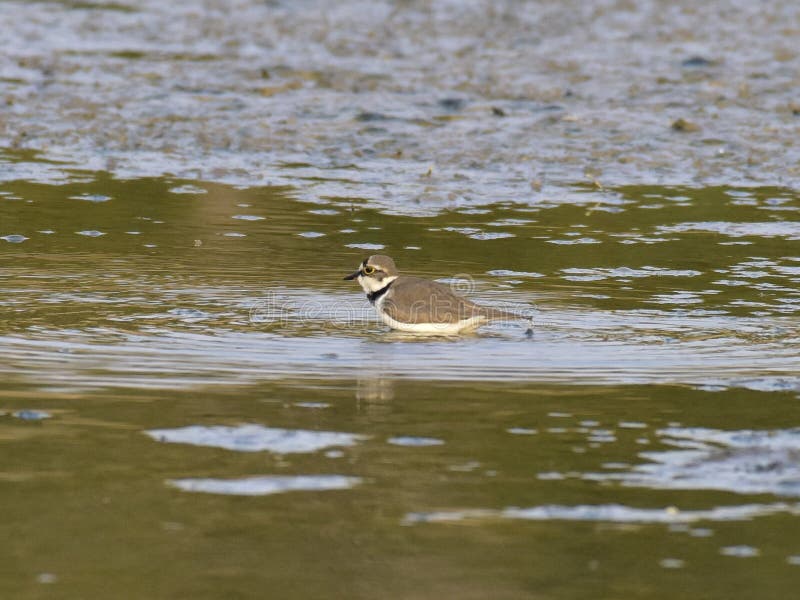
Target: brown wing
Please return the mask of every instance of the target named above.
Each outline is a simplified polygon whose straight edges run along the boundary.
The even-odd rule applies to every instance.
[[[479,306],[453,293],[449,287],[443,284],[422,279],[409,277],[403,277],[392,285],[392,292],[383,304],[383,309],[392,318],[403,323],[453,323],[476,316],[484,316],[488,318],[495,318],[492,314],[493,310]]]

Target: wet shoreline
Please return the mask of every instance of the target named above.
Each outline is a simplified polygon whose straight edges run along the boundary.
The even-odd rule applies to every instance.
[[[788,2],[755,7],[745,2],[728,2],[721,18],[717,3],[687,7],[654,0],[592,7],[581,2],[474,2],[456,12],[446,3],[343,3],[321,9],[314,3],[211,3],[168,6],[155,2],[90,4],[6,2],[0,21],[0,40],[9,51],[0,62],[0,89],[7,105],[0,123],[0,147],[8,149],[0,178],[48,181],[75,179],[74,169],[102,170],[122,178],[166,175],[246,186],[293,185],[299,199],[361,198],[388,211],[437,211],[444,207],[511,200],[534,204],[573,194],[575,182],[584,182],[602,198],[602,188],[641,184],[700,187],[713,185],[798,187],[800,156],[795,142],[800,124],[795,96],[800,57],[792,50],[800,9]],[[18,152],[34,150],[39,158],[59,162],[46,167]]]

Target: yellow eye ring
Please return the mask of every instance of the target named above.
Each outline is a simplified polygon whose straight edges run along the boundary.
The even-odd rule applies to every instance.
[[[370,275],[374,273],[375,272],[375,268],[371,266],[364,266],[363,271],[364,274],[366,275]]]

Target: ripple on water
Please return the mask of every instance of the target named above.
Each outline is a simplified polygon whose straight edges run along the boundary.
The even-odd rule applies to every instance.
[[[666,558],[659,561],[659,565],[663,568],[668,569],[679,569],[685,567],[685,561],[681,559],[673,558]]]
[[[603,242],[594,238],[585,237],[581,238],[564,240],[563,239],[553,240],[547,240],[547,243],[562,245],[570,245],[593,244],[599,244]]]
[[[333,446],[352,446],[366,437],[349,433],[271,428],[253,424],[236,426],[189,426],[180,428],[151,430],[144,432],[156,441],[219,448],[243,452],[252,452],[267,451],[280,454],[297,453],[309,453]]]
[[[303,292],[289,298],[286,304],[253,309],[252,299],[243,299],[237,310],[243,320],[253,315],[242,330],[203,329],[190,330],[174,324],[192,322],[192,318],[158,313],[173,320],[168,326],[155,326],[147,316],[153,314],[149,304],[127,315],[111,307],[102,313],[106,325],[112,319],[139,319],[148,326],[134,334],[120,329],[110,344],[92,329],[33,328],[24,334],[2,334],[0,343],[11,370],[18,361],[52,365],[36,371],[37,382],[97,387],[140,386],[167,388],[205,384],[220,385],[233,376],[242,381],[256,381],[277,376],[334,377],[364,376],[363,365],[378,359],[390,362],[392,375],[416,379],[562,382],[596,384],[619,383],[676,383],[725,389],[731,387],[771,390],[800,390],[800,358],[792,341],[797,338],[796,325],[787,319],[741,318],[713,315],[697,316],[667,315],[657,311],[547,311],[538,322],[534,340],[525,339],[521,328],[489,327],[479,334],[453,340],[386,333],[365,300],[354,292],[351,296],[335,296],[322,307],[335,307],[339,312],[294,310],[311,304]],[[235,310],[230,297],[223,304],[203,306],[205,312],[217,319]],[[281,323],[282,332],[270,332],[260,321]]]
[[[513,427],[506,430],[509,434],[517,435],[535,435],[539,432],[537,429],[518,427]]]
[[[679,270],[649,266],[645,266],[637,269],[627,267],[611,268],[567,268],[560,271],[565,274],[562,279],[573,281],[597,281],[609,279],[616,279],[658,277],[694,277],[702,275],[701,271],[691,270]]]
[[[470,238],[480,240],[486,240],[510,238],[516,237],[516,235],[508,232],[487,232],[475,227],[462,227],[450,226],[442,228],[444,231],[460,233]],[[430,231],[436,231],[438,228],[429,228]]]
[[[676,292],[664,294],[654,294],[651,299],[647,301],[648,303],[659,304],[676,305],[699,304],[705,302],[699,292],[683,291],[676,291]]]
[[[27,421],[39,421],[53,417],[51,414],[45,411],[35,410],[26,409],[13,412],[12,416],[19,419]]]
[[[188,184],[174,187],[169,189],[169,192],[175,194],[193,194],[195,195],[206,194],[208,193],[206,189],[199,187],[195,185]]]
[[[197,309],[187,308],[174,308],[169,310],[168,310],[164,316],[176,316],[186,321],[197,321],[210,318],[212,315],[206,312]],[[150,315],[150,317],[158,317],[162,315]]]
[[[662,442],[678,448],[673,450],[646,452],[639,455],[653,462],[635,466],[627,472],[613,473],[592,473],[584,475],[586,479],[620,481],[623,485],[659,489],[696,489],[725,491],[743,494],[760,494],[767,493],[783,496],[800,496],[800,429],[723,431],[712,429],[671,427],[657,432]]]
[[[248,221],[258,221],[265,220],[265,217],[261,216],[254,215],[238,214],[240,215],[235,215],[230,218],[239,220]]]
[[[399,436],[390,438],[386,441],[390,444],[401,446],[418,447],[422,447],[443,445],[445,442],[442,440],[434,438],[409,436]]]
[[[746,545],[738,545],[734,546],[728,546],[720,549],[720,553],[725,556],[728,556],[744,558],[756,557],[760,555],[760,551],[754,547]]]
[[[489,240],[510,238],[517,237],[513,234],[508,232],[479,232],[468,235],[469,238],[480,240]]]
[[[749,236],[769,238],[782,237],[791,240],[800,240],[800,221],[754,222],[741,223],[718,221],[710,221],[708,222],[690,222],[666,226],[659,226],[655,229],[661,233],[680,233],[691,232],[714,233],[736,238]]]
[[[423,523],[452,522],[471,520],[498,520],[567,521],[590,521],[624,523],[661,524],[692,523],[702,521],[736,521],[749,520],[756,517],[783,513],[795,515],[800,514],[800,505],[796,504],[774,503],[716,507],[706,510],[692,510],[684,511],[675,507],[657,508],[639,508],[617,504],[568,506],[560,505],[546,505],[523,508],[511,507],[497,510],[493,509],[472,509],[447,511],[407,513],[402,524],[410,525]]]
[[[85,193],[85,194],[76,195],[68,197],[71,199],[86,201],[96,203],[102,203],[111,200],[111,197],[106,195]]]
[[[350,248],[368,250],[381,250],[385,248],[384,244],[366,243],[352,243],[350,244],[346,244],[346,247]]]
[[[338,475],[271,475],[232,479],[193,478],[169,480],[168,484],[183,491],[240,496],[263,496],[295,491],[321,491],[350,489],[362,482],[361,478]]]
[[[537,272],[531,272],[517,271],[501,269],[496,269],[494,270],[487,271],[487,274],[494,276],[503,277],[517,277],[538,278],[545,277],[545,275]]]
[[[29,238],[23,235],[17,234],[12,234],[1,237],[0,238],[10,243],[21,243],[29,239]]]

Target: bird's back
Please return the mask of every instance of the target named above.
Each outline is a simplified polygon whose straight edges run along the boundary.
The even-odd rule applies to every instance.
[[[437,282],[415,277],[401,276],[394,281],[390,290],[382,304],[382,309],[394,320],[405,323],[455,323],[477,317],[484,317],[488,319],[504,317],[504,312],[480,306],[456,294],[446,285]]]

